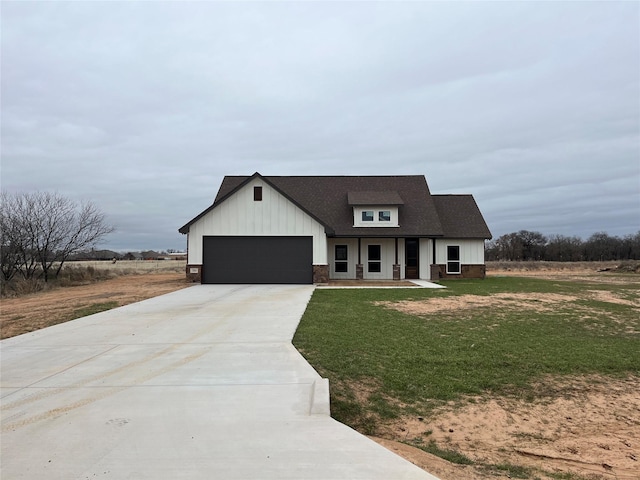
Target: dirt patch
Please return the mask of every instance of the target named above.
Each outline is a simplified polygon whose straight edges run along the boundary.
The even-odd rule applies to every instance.
[[[635,377],[618,380],[590,377],[571,380],[544,380],[545,389],[552,385],[558,396],[533,403],[522,400],[502,397],[469,399],[466,404],[450,404],[436,411],[428,418],[405,418],[387,425],[382,443],[444,480],[483,478],[495,475],[486,466],[512,464],[530,468],[539,479],[554,478],[550,475],[566,472],[594,479],[640,479],[640,379]],[[470,466],[455,465],[414,448],[396,442],[422,442],[435,441],[439,447],[459,452],[476,462]]]
[[[586,292],[588,296],[598,301],[617,304],[629,306],[634,307],[640,307],[640,300],[631,300],[622,298],[612,292],[608,291],[600,290],[590,290]]]
[[[73,287],[67,287],[15,298],[3,299],[0,311],[0,338],[6,338],[36,330],[67,321],[75,311],[92,305],[109,302],[116,302],[120,306],[132,303],[187,287],[193,285],[186,282],[184,273],[151,273],[140,275],[126,275],[92,284]]]
[[[468,465],[458,465],[454,464],[434,455],[428,453],[416,447],[398,441],[385,438],[371,436],[368,437],[431,474],[443,480],[473,480],[489,478],[495,478],[495,475],[489,475],[476,467]]]
[[[374,302],[375,305],[391,308],[407,314],[422,316],[442,312],[447,312],[481,308],[491,308],[502,307],[511,309],[528,310],[539,312],[547,312],[556,310],[560,306],[582,299],[588,299],[628,306],[640,309],[640,299],[624,299],[612,292],[601,290],[588,290],[580,297],[571,295],[548,293],[500,293],[486,296],[470,295],[451,296],[440,298],[436,297],[419,301],[412,300],[393,302]],[[587,307],[576,305],[571,305],[577,315],[588,315],[593,311]]]
[[[494,308],[498,307],[525,308],[541,312],[553,310],[558,304],[576,301],[577,297],[566,295],[547,293],[543,294],[529,293],[525,294],[513,293],[500,293],[488,296],[466,295],[454,296],[439,298],[432,298],[421,301],[374,302],[374,304],[397,310],[407,314],[422,315],[446,311],[488,307]]]

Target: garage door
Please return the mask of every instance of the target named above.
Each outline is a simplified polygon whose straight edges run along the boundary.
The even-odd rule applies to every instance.
[[[312,237],[274,237],[204,236],[203,241],[203,283],[216,284],[265,284],[269,283],[280,284],[312,284],[312,272],[313,250]]]

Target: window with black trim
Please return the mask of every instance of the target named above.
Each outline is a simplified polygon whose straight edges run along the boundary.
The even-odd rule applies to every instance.
[[[368,245],[368,272],[377,273],[381,272],[381,245]]]
[[[454,274],[461,274],[460,250],[460,246],[448,245],[447,248],[447,273]]]
[[[373,222],[374,216],[374,212],[372,211],[367,211],[369,210],[365,211],[362,211],[362,221],[365,222]]]
[[[343,273],[348,271],[348,245],[335,245],[335,272],[339,273]]]
[[[380,211],[378,212],[379,216],[378,220],[381,222],[390,222],[391,220],[391,212],[387,210],[388,211]]]
[[[254,201],[262,201],[262,186],[254,186]]]

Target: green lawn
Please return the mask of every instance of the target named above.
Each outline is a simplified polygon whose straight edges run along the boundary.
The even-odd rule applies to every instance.
[[[625,284],[610,284],[508,277],[480,280],[463,280],[442,282],[448,289],[319,289],[315,291],[294,338],[294,344],[322,376],[330,379],[332,416],[365,433],[375,433],[378,419],[391,418],[403,414],[427,413],[444,402],[482,394],[514,395],[530,398],[558,394],[535,384],[548,376],[577,376],[594,374],[612,376],[640,375],[640,315],[637,307],[602,300],[591,293],[597,290],[627,301],[639,301],[640,286],[636,278]],[[516,302],[462,310],[454,308],[426,315],[408,315],[374,302],[418,301],[464,295],[487,295],[500,294],[562,294],[568,298],[541,309],[524,307]]]

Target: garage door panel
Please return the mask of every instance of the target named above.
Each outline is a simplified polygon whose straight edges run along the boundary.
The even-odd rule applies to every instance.
[[[203,283],[300,283],[307,284],[312,283],[312,237],[222,237],[204,236],[203,241]]]

